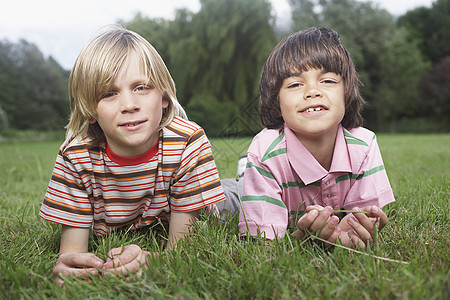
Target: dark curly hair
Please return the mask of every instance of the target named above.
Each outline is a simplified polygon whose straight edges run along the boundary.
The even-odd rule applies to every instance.
[[[359,92],[359,87],[361,83],[352,60],[348,51],[341,43],[339,36],[334,30],[324,27],[313,27],[306,30],[297,32],[286,37],[274,48],[263,67],[259,83],[260,93],[260,116],[262,123],[266,128],[273,129],[282,128],[284,123],[281,113],[279,98],[279,92],[283,82],[287,78],[291,77],[295,73],[299,73],[307,71],[311,69],[322,69],[327,72],[331,72],[341,75],[344,81],[345,114],[341,123],[343,127],[349,129],[362,126],[363,120],[361,115],[361,111],[365,103]]]

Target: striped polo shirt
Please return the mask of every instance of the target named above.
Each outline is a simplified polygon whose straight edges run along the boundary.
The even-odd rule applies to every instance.
[[[351,210],[356,206],[360,208],[371,205],[381,207],[395,200],[384,166],[374,133],[362,127],[347,130],[340,126],[337,134],[331,166],[329,171],[323,168],[289,128],[285,126],[284,129],[263,129],[253,140],[248,151],[248,161],[244,177],[244,186],[242,200],[243,210],[240,214],[239,229],[244,233],[249,229],[250,234],[255,236],[259,233],[269,239],[273,239],[277,236],[283,237],[288,226],[294,226],[308,205],[330,206],[337,210]]]
[[[94,148],[88,148],[88,139],[69,139],[64,142],[59,151],[51,179],[39,215],[46,220],[73,227],[86,228],[92,227],[97,234],[103,235],[111,229],[125,226],[137,228],[151,224],[157,220],[168,221],[171,211],[186,212],[206,207],[225,198],[222,189],[209,142],[202,128],[192,122],[176,117],[170,124],[161,130],[158,143],[148,151],[140,156],[129,158],[116,156],[104,145]]]

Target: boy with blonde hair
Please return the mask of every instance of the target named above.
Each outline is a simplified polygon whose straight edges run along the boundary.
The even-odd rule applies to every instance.
[[[142,36],[118,26],[111,26],[102,31],[88,42],[79,55],[72,70],[69,81],[71,112],[66,138],[59,151],[49,185],[39,213],[42,218],[62,225],[60,252],[54,271],[56,283],[63,284],[62,275],[84,277],[103,273],[124,274],[140,272],[141,268],[146,266],[146,258],[153,253],[143,249],[141,245],[124,245],[110,250],[106,261],[87,251],[91,228],[97,235],[103,235],[115,228],[139,228],[154,224],[160,220],[169,222],[168,248],[173,247],[189,230],[191,224],[196,220],[199,210],[224,199],[223,193],[209,142],[202,128],[187,119],[185,112],[176,98],[174,82],[162,59],[154,48]]]

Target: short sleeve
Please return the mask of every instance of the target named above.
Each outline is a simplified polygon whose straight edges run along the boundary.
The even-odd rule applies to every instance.
[[[369,145],[369,148],[360,168],[356,174],[352,174],[352,186],[348,194],[344,205],[344,209],[351,209],[356,206],[361,207],[372,205],[377,206],[381,208],[386,205],[394,201],[395,201],[392,189],[390,185],[389,181],[382,158],[375,135],[372,141]]]
[[[71,160],[65,154],[62,147],[59,152],[53,169],[52,176],[45,195],[44,200],[41,206],[39,214],[43,219],[64,225],[81,228],[90,228],[93,220],[93,209],[88,194],[82,181],[81,175],[77,172],[75,167]]]
[[[282,200],[281,189],[271,171],[266,165],[262,163],[258,156],[248,153],[248,161],[244,176],[244,184],[242,200],[242,207],[239,219],[239,228],[241,232],[245,234],[248,232],[253,236],[261,236],[270,239],[275,239],[277,236],[283,238],[288,224],[288,209]]]
[[[214,161],[210,143],[203,130],[200,128],[190,136],[182,153],[180,162],[170,189],[170,200],[171,210],[179,212],[186,212],[199,209],[225,199],[221,185],[217,169]]]

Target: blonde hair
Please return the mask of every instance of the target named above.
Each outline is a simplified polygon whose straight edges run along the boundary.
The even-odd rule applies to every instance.
[[[161,123],[159,129],[167,125],[177,116],[187,119],[187,115],[176,97],[176,91],[175,84],[163,60],[153,46],[146,40],[138,34],[118,25],[111,25],[104,28],[85,45],[76,60],[69,79],[69,92],[71,111],[70,119],[68,124],[66,137],[89,137],[91,146],[96,146],[105,141],[104,133],[96,121],[91,125],[90,121],[96,119],[96,110],[98,101],[109,91],[120,69],[126,62],[131,53],[135,53],[140,61],[142,66],[141,71],[149,80],[149,84],[157,89],[169,103],[168,107],[164,109]]]

